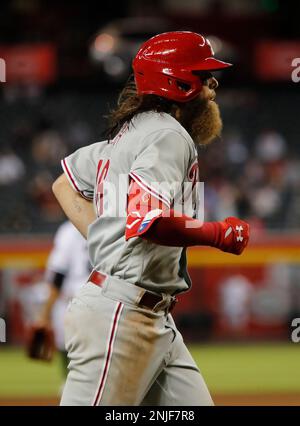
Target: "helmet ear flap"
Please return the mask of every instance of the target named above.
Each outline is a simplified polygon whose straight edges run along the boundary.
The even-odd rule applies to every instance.
[[[176,79],[175,84],[176,82],[176,88],[179,94],[180,93],[182,97],[183,96],[187,97],[190,99],[194,98],[201,92],[203,85],[201,80],[197,78],[193,82],[192,80],[188,82]]]
[[[173,86],[173,89],[176,89],[174,88],[178,89],[183,92],[188,92],[191,88],[192,87],[191,84],[181,81],[180,80],[168,77],[167,80],[169,86]],[[175,85],[175,88],[174,87]]]
[[[176,84],[179,90],[183,92],[189,92],[187,91],[191,90],[192,86],[191,84],[184,82],[182,82],[178,80],[176,80]]]
[[[173,78],[168,77],[167,81],[170,87],[173,91],[175,90],[179,93],[183,95],[188,94],[195,91],[200,92],[202,88],[202,83],[200,79],[196,82],[188,82]]]
[[[173,73],[168,74],[163,70],[161,68],[161,64],[152,64],[151,68],[149,68],[149,64],[140,58],[138,62],[134,61],[134,77],[138,94],[153,94],[167,98],[176,102],[186,102],[195,98],[196,98],[202,89],[203,85],[201,79],[191,71],[183,69],[179,70],[175,68],[168,71]]]

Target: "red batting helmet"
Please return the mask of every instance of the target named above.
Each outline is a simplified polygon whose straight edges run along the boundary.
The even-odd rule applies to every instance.
[[[167,98],[174,101],[185,102],[192,100],[199,94],[202,88],[202,80],[193,72],[198,71],[209,71],[218,70],[232,66],[230,64],[214,58],[214,53],[209,41],[201,35],[196,33],[185,31],[177,31],[175,32],[168,32],[157,35],[148,40],[142,45],[133,61],[133,67],[136,85],[138,94],[153,94]]]

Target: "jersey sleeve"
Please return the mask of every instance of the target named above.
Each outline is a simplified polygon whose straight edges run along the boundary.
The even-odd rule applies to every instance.
[[[62,167],[65,174],[69,182],[73,189],[79,193],[85,198],[89,200],[93,199],[95,181],[96,171],[97,167],[95,163],[96,154],[99,149],[99,142],[79,149],[61,161]]]
[[[189,142],[179,133],[172,129],[163,129],[149,134],[143,141],[139,151],[131,167],[130,176],[140,187],[159,200],[163,202],[165,206],[170,207],[177,192],[179,191],[187,173],[192,149]]]
[[[125,236],[126,240],[135,237],[141,236],[147,232],[155,221],[164,215],[168,215],[171,206],[175,196],[180,189],[186,177],[191,156],[191,148],[189,142],[180,134],[173,130],[161,130],[150,135],[143,141],[142,146],[132,166],[130,173],[131,182],[128,193],[127,216]]]
[[[127,202],[127,216],[125,232],[125,237],[126,241],[131,238],[140,236],[147,232],[155,221],[163,215],[163,213],[166,209],[164,203],[139,186],[133,179],[129,187]]]

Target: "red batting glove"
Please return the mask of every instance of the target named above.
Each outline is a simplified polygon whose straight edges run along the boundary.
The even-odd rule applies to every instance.
[[[244,221],[234,217],[229,217],[220,223],[223,229],[219,236],[218,247],[221,251],[227,252],[238,255],[241,254],[247,245],[249,240],[249,225]]]

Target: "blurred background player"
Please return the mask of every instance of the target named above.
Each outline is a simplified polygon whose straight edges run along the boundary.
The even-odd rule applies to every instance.
[[[36,321],[33,325],[33,330],[44,329],[54,332],[54,338],[55,346],[61,355],[65,374],[67,373],[67,355],[65,350],[64,333],[64,316],[66,308],[68,304],[81,286],[85,283],[90,271],[90,264],[89,262],[86,241],[72,224],[68,221],[62,224],[58,229],[54,238],[54,245],[49,257],[46,270],[45,279],[49,287],[49,292],[47,297],[42,306]]]

